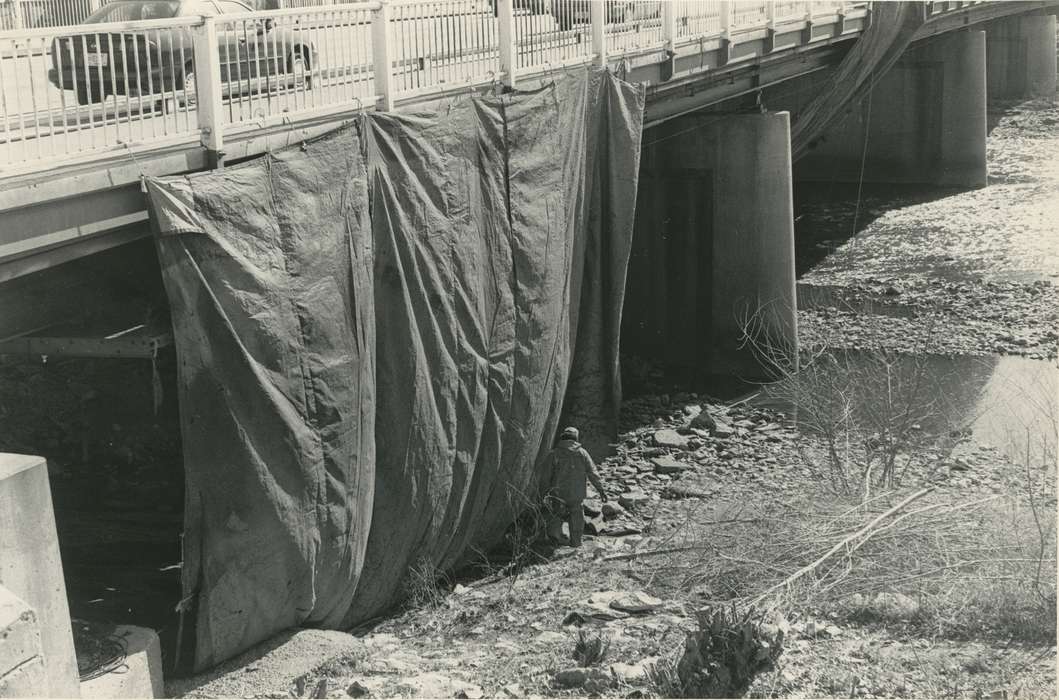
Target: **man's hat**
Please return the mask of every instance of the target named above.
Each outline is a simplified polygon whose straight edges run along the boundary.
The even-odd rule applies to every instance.
[[[563,429],[559,439],[566,440],[570,440],[579,441],[579,432],[577,428],[573,427],[567,427]]]

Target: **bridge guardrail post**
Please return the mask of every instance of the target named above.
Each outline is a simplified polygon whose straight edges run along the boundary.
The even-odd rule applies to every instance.
[[[374,13],[372,24],[372,41],[375,94],[379,97],[375,108],[380,111],[392,111],[394,107],[393,64],[391,57],[390,27],[391,23],[391,9],[387,1],[383,0],[380,7]]]
[[[10,11],[12,14],[13,29],[18,30],[24,28],[24,24],[21,6],[21,0],[10,0]]]
[[[517,54],[514,19],[513,0],[496,0],[498,12],[498,29],[500,67],[503,74],[503,83],[513,89],[516,85]]]
[[[722,0],[719,7],[720,13],[720,23],[722,47],[720,65],[727,65],[731,57],[731,48],[732,44],[731,37],[734,20],[734,8],[732,0]]]
[[[206,149],[210,167],[223,167],[222,88],[216,24],[213,17],[203,16],[201,25],[192,27],[193,56],[195,69],[196,112],[201,144]]]
[[[776,4],[775,0],[768,0],[765,7],[766,17],[766,27],[765,52],[770,53],[775,50],[776,22]]]
[[[676,52],[675,48],[678,30],[677,4],[673,2],[662,2],[661,7],[662,33],[667,60],[662,66],[662,81],[669,80],[675,71],[675,60]]]
[[[599,66],[607,66],[606,43],[606,25],[605,0],[590,0],[591,25],[592,47],[595,57],[595,63]]]

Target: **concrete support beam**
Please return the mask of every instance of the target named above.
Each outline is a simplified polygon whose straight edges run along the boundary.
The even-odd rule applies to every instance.
[[[39,627],[35,613],[29,605],[0,585],[0,698],[19,697],[48,697],[47,684]]]
[[[645,132],[635,234],[627,288],[622,343],[628,353],[648,357],[667,366],[670,371],[699,376],[730,373],[754,379],[765,375],[765,368],[742,342],[745,322],[757,313],[756,331],[766,333],[779,350],[790,354],[797,348],[789,116],[786,112],[719,117],[710,114],[680,117]]]
[[[39,624],[45,674],[47,679],[46,696],[72,698],[80,697],[78,668],[74,648],[69,611],[56,530],[46,462],[42,457],[0,453],[0,583],[32,608]]]
[[[909,50],[861,103],[830,129],[811,152],[796,165],[795,179],[815,181],[903,183],[974,188],[987,185],[986,158],[987,114],[986,93],[986,37],[983,31],[960,31]]]
[[[1056,53],[1056,19],[1054,15],[1037,14],[1017,16],[995,21],[986,27],[988,91],[989,98],[1012,99],[1028,97],[1054,98],[1057,88]]]

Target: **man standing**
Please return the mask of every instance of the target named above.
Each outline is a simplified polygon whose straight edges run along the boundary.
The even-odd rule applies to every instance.
[[[575,547],[580,546],[584,527],[584,520],[582,504],[587,492],[586,479],[591,482],[603,502],[607,502],[608,498],[591,457],[579,442],[579,431],[573,427],[567,427],[562,431],[558,444],[545,458],[544,473],[548,486],[547,502],[549,510],[548,535],[558,541],[562,541],[562,522],[564,515],[569,527],[569,544]]]

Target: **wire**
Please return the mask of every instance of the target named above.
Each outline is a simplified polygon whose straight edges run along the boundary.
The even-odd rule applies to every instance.
[[[869,85],[867,100],[867,106],[864,127],[864,140],[862,151],[854,216],[852,223],[851,239],[855,241],[855,235],[857,231],[857,224],[862,201],[862,196],[871,122],[872,108],[872,99],[874,91],[874,70],[871,70],[868,77]]]

